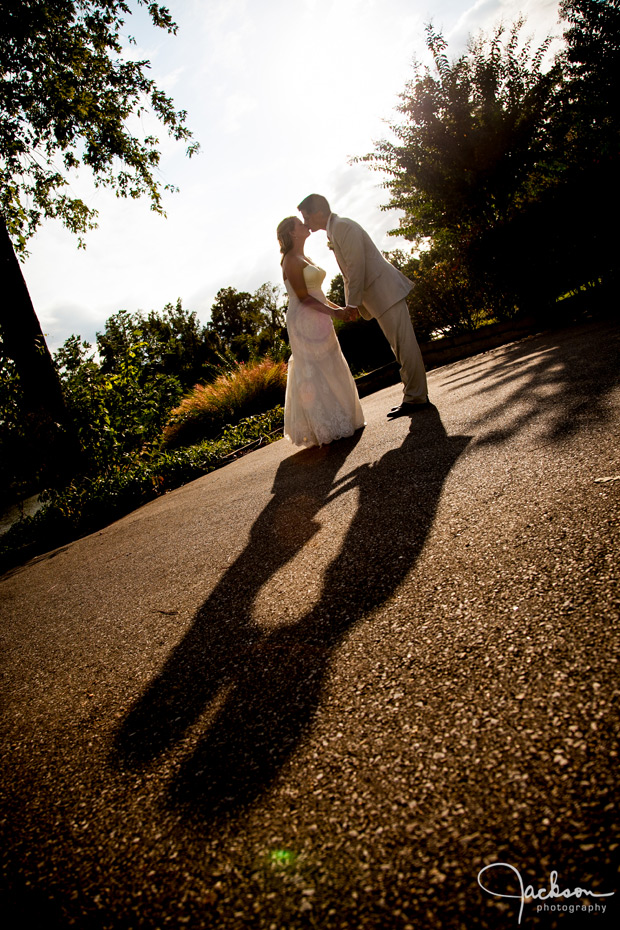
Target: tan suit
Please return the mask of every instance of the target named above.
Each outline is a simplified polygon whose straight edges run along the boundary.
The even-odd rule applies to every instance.
[[[396,268],[386,260],[360,225],[349,219],[331,213],[326,228],[328,239],[343,275],[347,305],[358,307],[362,317],[377,320],[389,343],[400,366],[400,373],[404,388],[403,402],[420,403],[427,400],[426,373],[405,298],[412,288],[412,282]]]

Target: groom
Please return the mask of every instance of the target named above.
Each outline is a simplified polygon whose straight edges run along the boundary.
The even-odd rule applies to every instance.
[[[376,318],[400,366],[400,374],[404,387],[403,402],[388,413],[388,417],[393,418],[413,413],[428,407],[426,373],[405,298],[414,285],[403,274],[385,259],[359,224],[351,220],[332,213],[328,201],[322,195],[310,194],[298,206],[305,224],[312,232],[324,228],[343,275],[349,317],[354,320],[359,315],[366,319]]]

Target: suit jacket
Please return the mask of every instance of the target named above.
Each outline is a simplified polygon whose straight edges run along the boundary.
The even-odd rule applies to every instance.
[[[348,305],[360,307],[360,315],[367,319],[378,318],[396,303],[405,297],[413,287],[412,282],[394,266],[386,260],[367,234],[358,223],[349,219],[340,217],[332,213],[327,224],[328,239],[343,275],[346,300]]]

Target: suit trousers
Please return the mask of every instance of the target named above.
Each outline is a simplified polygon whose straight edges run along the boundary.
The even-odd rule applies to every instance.
[[[426,401],[428,392],[426,374],[420,349],[414,331],[406,301],[403,298],[382,314],[377,320],[383,332],[387,339],[400,367],[400,376],[404,386],[403,402],[410,403],[422,403]]]

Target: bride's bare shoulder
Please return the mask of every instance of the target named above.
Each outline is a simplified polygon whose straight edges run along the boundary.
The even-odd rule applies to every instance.
[[[300,255],[288,253],[284,258],[282,262],[283,276],[285,280],[298,277],[303,273],[303,267],[307,264],[307,260]]]

